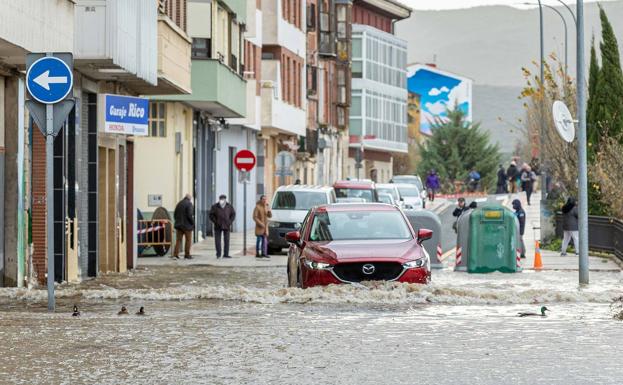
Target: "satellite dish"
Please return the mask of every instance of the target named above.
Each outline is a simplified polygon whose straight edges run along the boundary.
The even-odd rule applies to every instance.
[[[553,119],[558,132],[564,141],[571,143],[575,137],[575,128],[574,123],[575,121],[565,103],[561,101],[555,101],[553,104]]]

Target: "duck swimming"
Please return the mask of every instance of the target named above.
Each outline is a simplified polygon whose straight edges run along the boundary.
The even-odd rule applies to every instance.
[[[122,306],[120,312],[119,310],[118,315],[127,315],[129,314],[127,309],[126,306]]]
[[[81,316],[80,315],[80,311],[79,311],[77,306],[75,304],[73,307],[73,311],[72,316],[75,317]]]
[[[147,315],[146,314],[144,310],[144,308],[142,305],[137,313],[136,311],[136,315],[141,316]]]
[[[538,316],[542,317],[546,317],[545,311],[550,311],[547,307],[543,306],[542,306],[540,310],[541,313],[540,314],[531,312],[520,312],[516,315],[519,317]]]

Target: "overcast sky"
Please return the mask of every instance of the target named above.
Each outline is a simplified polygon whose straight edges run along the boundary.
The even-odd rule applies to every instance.
[[[507,5],[519,8],[525,8],[527,6],[517,5],[526,2],[536,2],[536,0],[458,0],[401,0],[402,2],[416,10],[435,10],[448,9],[467,8],[476,6],[491,5]],[[544,0],[543,4],[556,5],[560,6],[560,3],[555,0]],[[575,6],[575,1],[565,1],[567,4]],[[592,0],[587,0],[584,2],[592,2]],[[603,1],[611,1],[609,0],[600,0]]]

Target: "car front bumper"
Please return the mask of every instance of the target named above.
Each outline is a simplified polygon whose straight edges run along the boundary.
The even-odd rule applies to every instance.
[[[301,267],[302,282],[301,283],[302,287],[305,288],[316,286],[324,286],[332,284],[349,284],[358,283],[341,279],[332,269],[320,270],[315,270],[305,267]],[[395,282],[425,284],[429,283],[431,278],[431,270],[425,267],[421,267],[417,268],[406,268],[394,279],[387,280],[388,282],[395,281]]]

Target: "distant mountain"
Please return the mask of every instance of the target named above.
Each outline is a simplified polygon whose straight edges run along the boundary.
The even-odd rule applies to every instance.
[[[521,10],[505,6],[488,6],[467,9],[440,11],[414,11],[411,18],[395,24],[397,35],[408,41],[408,62],[413,63],[435,63],[438,67],[473,79],[473,110],[474,120],[482,122],[482,126],[498,141],[505,152],[510,153],[514,147],[514,140],[519,134],[513,126],[523,115],[522,101],[516,98],[524,84],[521,68],[528,67],[539,72],[532,62],[539,62],[539,24],[538,9]],[[564,55],[564,29],[560,16],[550,9],[544,8],[545,55],[555,52],[563,61]],[[601,31],[597,3],[586,3],[585,8],[586,59],[588,63],[591,35],[599,38]],[[623,1],[613,1],[602,4],[608,15],[623,50]],[[568,11],[561,6],[556,9],[565,17],[568,27],[568,72],[574,76],[576,59],[575,26]]]

